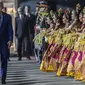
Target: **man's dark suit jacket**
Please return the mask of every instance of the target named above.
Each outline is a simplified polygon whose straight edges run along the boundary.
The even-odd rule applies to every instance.
[[[1,62],[1,69],[2,73],[1,71],[2,75],[2,80],[5,80],[6,79],[7,67],[7,61],[9,56],[9,52],[8,43],[9,41],[13,41],[13,32],[12,25],[12,21],[11,17],[7,14],[6,13],[2,13],[1,15],[0,26],[0,48]]]
[[[26,36],[29,37],[29,29],[28,31],[29,25],[27,16],[23,15],[22,19],[21,20],[19,16],[18,15],[15,19],[15,36],[18,38],[22,38]]]
[[[6,42],[11,41],[13,41],[13,34],[12,23],[12,19],[8,14],[4,13],[2,13],[3,17],[3,19],[1,23],[0,30],[0,37],[1,41],[2,39],[6,41]]]
[[[34,35],[34,27],[36,22],[36,18],[35,15],[31,14],[30,13],[30,17],[27,16],[29,20],[28,24],[29,22],[29,28],[30,34]]]

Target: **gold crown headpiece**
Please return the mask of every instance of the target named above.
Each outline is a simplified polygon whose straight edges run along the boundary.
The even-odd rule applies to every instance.
[[[61,15],[63,12],[62,8],[59,8],[58,11],[58,16],[62,16]]]
[[[70,9],[68,7],[64,12],[64,13],[69,14],[70,14]]]
[[[83,9],[83,13],[85,14],[85,6]]]
[[[78,8],[81,8],[81,5],[79,3],[75,6]]]
[[[70,14],[70,12],[71,12],[69,8],[67,8],[68,13]]]
[[[40,7],[47,7],[48,9],[49,6],[47,2],[45,1],[40,1]]]
[[[59,8],[58,11],[58,13],[62,13],[63,12],[62,8]]]

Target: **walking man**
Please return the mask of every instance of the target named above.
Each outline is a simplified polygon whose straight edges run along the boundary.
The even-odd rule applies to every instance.
[[[19,9],[18,7],[18,15],[15,20],[15,36],[17,37],[18,41],[18,49],[17,47],[18,55],[19,59],[17,60],[21,61],[22,59],[22,54],[23,48],[22,50],[23,44],[23,42],[26,37],[29,41],[29,33],[28,29],[29,25],[28,22],[28,18],[23,14],[21,6]],[[29,58],[30,60],[30,57]]]
[[[31,14],[30,9],[31,9],[29,5],[28,7],[27,4],[24,9],[25,13],[25,14],[27,17],[29,21],[28,20],[29,28],[28,26],[29,34],[29,39],[27,45],[27,49],[28,53],[27,56],[29,60],[29,56],[33,56],[34,54],[34,45],[33,40],[34,36],[34,32],[35,20],[35,15]],[[29,50],[29,48],[30,48],[30,49]]]
[[[11,18],[6,14],[7,13],[2,12],[3,6],[3,2],[0,2],[0,48],[1,62],[1,74],[2,78],[1,81],[2,79],[2,84],[6,84],[6,80],[7,68],[7,63],[9,55],[9,50],[12,44],[13,39],[13,35],[12,22]]]
[[[11,15],[7,13],[7,8],[5,7],[3,7],[2,11],[8,15],[11,19],[12,21],[12,19]],[[8,61],[10,61],[10,48],[8,53],[9,57],[8,55]]]

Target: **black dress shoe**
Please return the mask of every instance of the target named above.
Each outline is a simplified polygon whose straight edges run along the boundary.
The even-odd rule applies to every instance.
[[[10,59],[7,60],[10,61]]]
[[[18,61],[21,61],[23,59],[19,58]]]
[[[2,84],[6,84],[6,81],[4,80],[2,80]]]

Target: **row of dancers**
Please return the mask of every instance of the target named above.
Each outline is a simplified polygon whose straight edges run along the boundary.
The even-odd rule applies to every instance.
[[[61,8],[59,9],[58,14],[53,16],[54,17],[48,18],[47,18],[45,22],[49,25],[49,28],[47,29],[44,28],[39,31],[41,32],[37,35],[43,35],[42,37],[46,38],[44,39],[46,43],[48,43],[47,49],[43,50],[45,51],[43,55],[42,64],[41,62],[40,70],[44,71],[45,72],[56,72],[56,75],[59,76],[68,76],[73,77],[78,80],[80,80],[84,82],[85,82],[85,8],[84,6],[83,10],[82,10],[78,12],[74,10],[70,11],[69,9],[65,10],[63,14],[61,11]],[[43,38],[38,38],[41,39]]]

